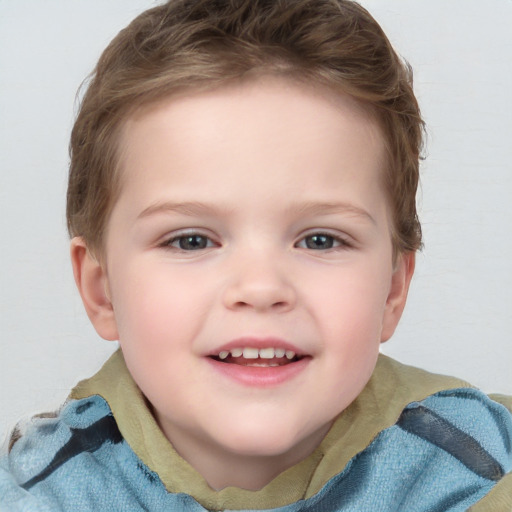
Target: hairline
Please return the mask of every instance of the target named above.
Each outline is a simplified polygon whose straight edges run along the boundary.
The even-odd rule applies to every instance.
[[[192,97],[198,94],[210,92],[228,87],[241,85],[269,78],[278,78],[297,86],[304,86],[313,91],[320,91],[328,94],[323,97],[344,96],[350,100],[357,112],[375,125],[383,141],[384,157],[381,170],[381,183],[390,211],[391,220],[390,224],[391,230],[390,235],[395,256],[404,251],[399,246],[395,218],[391,207],[393,203],[392,192],[388,184],[389,175],[393,166],[393,156],[378,107],[367,100],[360,98],[349,92],[340,84],[334,84],[332,80],[323,79],[314,72],[302,73],[304,71],[290,63],[288,69],[271,65],[253,68],[242,75],[231,77],[197,81],[189,84],[174,88],[164,89],[155,94],[148,93],[137,98],[118,113],[117,119],[113,128],[111,142],[115,145],[114,152],[115,163],[112,170],[109,199],[99,235],[96,239],[96,244],[91,241],[85,241],[90,251],[99,261],[104,261],[106,253],[106,239],[108,232],[108,226],[112,212],[122,192],[123,131],[129,119],[158,107],[163,103],[175,99]]]

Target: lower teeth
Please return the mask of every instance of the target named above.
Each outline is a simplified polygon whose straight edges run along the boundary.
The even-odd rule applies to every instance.
[[[275,367],[282,366],[277,363],[262,364],[254,363],[249,363],[244,366],[257,367]]]

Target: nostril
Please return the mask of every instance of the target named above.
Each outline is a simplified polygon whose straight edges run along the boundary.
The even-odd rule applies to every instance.
[[[251,307],[249,303],[241,301],[239,301],[234,304],[235,309],[236,308],[246,308]]]

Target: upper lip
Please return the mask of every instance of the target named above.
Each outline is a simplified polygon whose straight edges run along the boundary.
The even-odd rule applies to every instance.
[[[207,356],[217,356],[222,352],[230,351],[237,348],[250,348],[259,349],[272,348],[283,349],[287,351],[293,351],[298,356],[303,356],[308,355],[295,345],[285,340],[274,337],[241,337],[226,343],[211,351]]]

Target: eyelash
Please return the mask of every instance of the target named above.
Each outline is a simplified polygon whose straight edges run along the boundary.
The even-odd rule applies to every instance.
[[[293,247],[308,249],[314,251],[327,251],[345,249],[353,247],[346,239],[335,235],[323,232],[313,232],[301,238]],[[203,250],[218,246],[211,238],[206,235],[199,233],[191,232],[182,234],[173,237],[163,242],[160,247],[172,249],[184,252],[194,252]],[[327,247],[321,247],[319,242],[329,245]],[[312,241],[312,244],[308,244],[308,241]],[[306,245],[301,247],[301,243]],[[185,247],[186,243],[190,246]]]
[[[317,251],[326,251],[347,249],[353,247],[345,238],[328,233],[322,232],[314,232],[302,237],[295,245],[295,247],[300,247],[301,242],[304,242],[306,246],[301,248]],[[323,239],[331,246],[323,248],[321,247],[314,247],[308,246],[308,239],[312,240],[313,238]],[[315,244],[317,242],[312,242]]]
[[[210,237],[200,233],[191,232],[189,233],[184,233],[164,241],[160,246],[164,248],[168,248],[177,250],[183,252],[193,252],[202,250],[216,246],[215,242],[212,241]],[[181,246],[181,242],[186,241],[191,242],[193,238],[196,239],[196,242],[200,239],[205,242],[205,245],[193,248],[186,248]],[[178,246],[174,246],[177,242]]]

